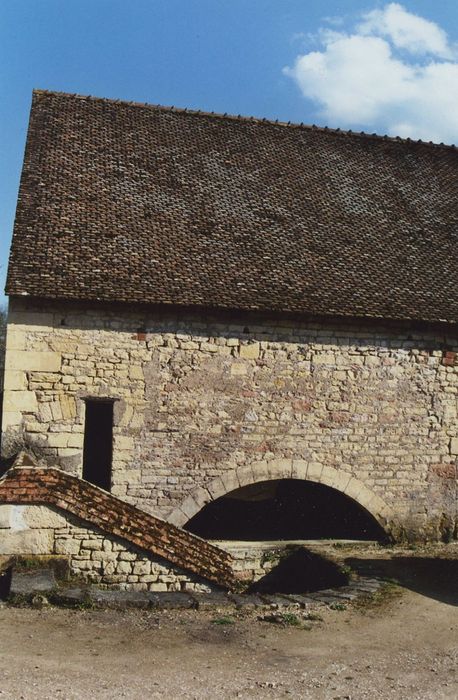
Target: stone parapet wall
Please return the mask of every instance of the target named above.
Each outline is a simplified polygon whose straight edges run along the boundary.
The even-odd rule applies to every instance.
[[[69,304],[41,304],[12,298],[8,328],[3,425],[3,447],[5,454],[25,445],[44,463],[57,464],[67,472],[81,476],[84,421],[84,397],[114,397],[113,494],[167,520],[191,498],[203,504],[223,491],[220,482],[234,484],[234,475],[260,461],[270,466],[271,479],[282,475],[277,465],[299,459],[309,465],[310,478],[329,469],[353,477],[397,515],[398,532],[406,532],[412,537],[445,537],[454,531],[457,513],[458,399],[458,340],[449,327],[438,328],[348,321],[302,321],[276,317],[198,314]]]
[[[0,480],[0,503],[19,506],[43,504],[47,507],[56,508],[73,522],[72,517],[85,524],[84,529],[104,532],[108,538],[121,538],[124,547],[135,546],[153,559],[158,556],[170,566],[177,565],[188,572],[222,587],[231,588],[236,585],[230,555],[210,543],[138,509],[86,482],[69,475],[58,469],[31,467],[15,467],[7,472],[4,478]],[[54,548],[56,535],[54,524],[50,529],[54,531],[48,548]],[[14,529],[14,518],[7,527]]]
[[[211,591],[214,587],[206,581],[172,565],[163,559],[149,555],[120,539],[107,535],[98,528],[89,526],[79,519],[71,515],[46,506],[9,505],[1,504],[0,509],[0,555],[62,555],[68,557],[71,574],[88,582],[96,583],[111,588],[158,591]]]
[[[234,570],[237,571],[242,580],[251,581],[256,581],[264,577],[275,568],[286,554],[293,550],[294,546],[288,547],[289,543],[275,542],[266,542],[220,541],[214,543],[226,551],[232,556]],[[296,542],[296,546],[300,545]]]

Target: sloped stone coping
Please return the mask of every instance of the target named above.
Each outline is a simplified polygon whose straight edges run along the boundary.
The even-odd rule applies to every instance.
[[[232,558],[230,554],[204,540],[174,525],[149,514],[115,497],[109,493],[83,480],[56,469],[25,465],[21,457],[0,481],[0,503],[50,505],[71,514],[111,535],[116,536],[150,554],[156,555],[177,566],[219,586],[230,590],[238,588],[238,581],[232,567]]]

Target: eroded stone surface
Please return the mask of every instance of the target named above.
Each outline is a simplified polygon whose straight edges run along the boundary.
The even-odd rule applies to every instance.
[[[69,558],[71,573],[91,582],[133,590],[176,591],[185,590],[212,591],[211,580],[228,587],[233,579],[229,555],[208,543],[139,511],[87,483],[65,475],[59,470],[36,468],[12,469],[0,483],[0,499],[14,504],[3,514],[3,525],[7,526],[0,529],[0,554],[41,555],[63,555]],[[54,502],[54,506],[28,505],[35,502]],[[174,565],[170,561],[182,563],[182,567]]]
[[[13,568],[10,592],[13,595],[30,595],[36,593],[47,593],[52,591],[56,586],[56,581],[54,573],[52,569],[46,569],[36,570],[29,572],[19,571]]]
[[[145,510],[181,525],[209,501],[243,484],[267,478],[308,478],[345,491],[378,518],[396,537],[406,533],[415,538],[453,536],[456,519],[456,495],[458,366],[448,359],[458,348],[458,341],[435,330],[330,320],[322,323],[264,317],[250,318],[124,310],[80,305],[49,305],[45,313],[30,300],[12,299],[7,344],[7,361],[3,449],[13,451],[22,445],[32,449],[42,462],[81,476],[85,396],[116,398],[113,463],[113,493]]]

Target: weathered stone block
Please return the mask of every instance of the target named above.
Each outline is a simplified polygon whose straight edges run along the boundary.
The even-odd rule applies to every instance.
[[[132,572],[132,563],[127,561],[119,561],[116,566],[116,572],[119,574],[131,574]]]
[[[76,403],[74,397],[63,394],[59,398],[59,400],[63,420],[68,420],[72,419],[76,417]]]
[[[6,437],[8,429],[13,428],[20,425],[22,421],[22,413],[18,411],[8,411],[4,409],[2,419],[2,429]],[[5,445],[5,441],[3,441],[3,445]]]
[[[79,554],[80,549],[81,545],[81,541],[74,539],[57,539],[55,543],[55,550],[56,554],[71,555],[75,555]]]
[[[84,438],[84,434],[82,433],[71,433],[68,439],[68,447],[71,448],[78,448],[82,449],[83,448]]]
[[[115,435],[114,440],[114,447],[116,451],[125,451],[123,450],[129,451],[134,448],[134,442],[132,437],[123,435]]]
[[[327,365],[334,366],[336,361],[336,355],[333,353],[328,353],[325,352],[321,353],[314,354],[312,360],[315,365]]]
[[[7,351],[26,350],[26,334],[24,328],[13,325],[8,325],[6,339],[6,345]]]
[[[131,561],[135,561],[137,559],[137,555],[131,552],[125,551],[127,552],[120,552],[119,555],[119,560]]]
[[[260,344],[257,342],[246,345],[239,345],[239,354],[240,358],[245,359],[258,359],[260,351]]]
[[[236,376],[243,376],[247,374],[248,370],[248,368],[246,364],[239,362],[235,361],[231,363],[230,370],[231,375]]]
[[[18,391],[27,389],[27,377],[24,371],[9,370],[5,372],[4,383],[4,391]]]
[[[144,376],[142,367],[138,365],[134,365],[130,366],[128,371],[129,375],[130,380],[144,380]]]
[[[11,514],[13,506],[6,504],[0,504],[0,529],[10,528],[10,524]],[[1,539],[1,533],[0,536]]]
[[[49,433],[47,436],[47,441],[49,446],[58,448],[67,447],[69,439],[74,434],[62,432],[64,433]]]
[[[48,529],[30,529],[19,531],[3,531],[0,540],[0,554],[50,554],[53,549],[53,531]]]
[[[102,540],[96,539],[92,539],[90,540],[83,540],[82,543],[82,548],[89,550],[101,550],[102,548]]]
[[[45,424],[41,423],[37,421],[26,421],[24,424],[24,428],[26,432],[31,433],[44,433],[48,431],[49,426]]]
[[[29,391],[5,391],[4,398],[4,411],[9,412],[19,411],[22,412],[35,412],[39,409],[35,392]]]
[[[56,352],[48,351],[19,350],[7,354],[5,362],[6,370],[46,371],[49,372],[58,372],[61,366],[61,354]]]
[[[54,511],[45,506],[34,505],[25,507],[22,513],[22,517],[25,523],[31,528],[52,528],[52,529],[65,527],[67,524],[67,520],[64,515]]]
[[[148,560],[140,560],[142,561],[138,561],[133,564],[133,574],[140,575],[146,575],[151,573],[151,562]]]

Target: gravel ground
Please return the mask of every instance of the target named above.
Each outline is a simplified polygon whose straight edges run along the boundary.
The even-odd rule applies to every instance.
[[[389,700],[455,700],[458,696],[458,581],[455,561],[422,558],[418,570],[430,572],[428,576],[414,575],[412,586],[405,580],[402,588],[393,586],[374,599],[338,610],[323,609],[320,620],[299,620],[299,626],[260,621],[256,612],[232,613],[192,611],[111,611],[11,608],[0,608],[0,697],[15,700],[48,699],[181,698],[295,698],[319,700],[361,700],[366,698]]]
[[[222,615],[190,611],[173,613],[80,611],[56,609],[37,610],[4,608],[0,612],[1,645],[0,696],[13,699],[51,698],[84,699],[89,698],[315,698],[417,698],[421,700],[458,697],[458,608],[410,591],[390,601],[371,607],[341,611],[324,610],[321,621],[302,621],[299,628],[258,621],[255,613],[233,618],[233,624],[217,624],[227,619]]]

